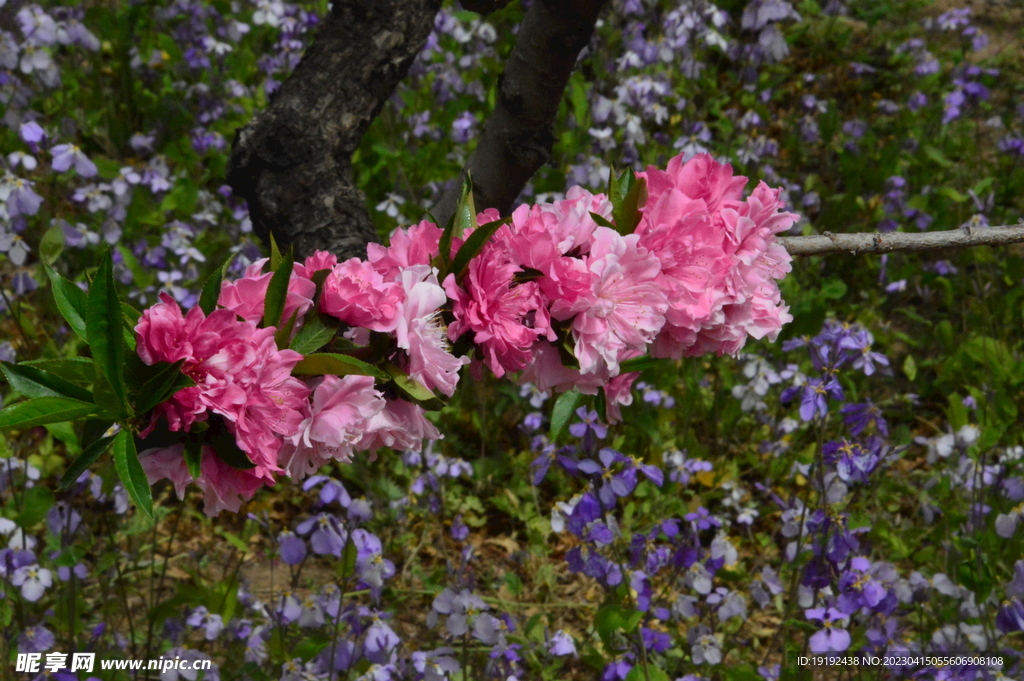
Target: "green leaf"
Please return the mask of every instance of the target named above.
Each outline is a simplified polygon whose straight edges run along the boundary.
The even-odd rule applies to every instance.
[[[70,382],[80,385],[89,385],[95,382],[95,366],[92,359],[76,357],[74,358],[33,360],[20,363],[21,366],[30,366],[60,377]]]
[[[65,240],[63,230],[59,227],[50,227],[44,234],[40,241],[38,249],[40,260],[47,265],[52,265],[60,256],[64,248]]]
[[[589,120],[588,115],[588,103],[589,99],[590,85],[578,70],[572,76],[569,83],[568,91],[573,110],[573,114],[579,127],[585,129],[588,125]]]
[[[275,342],[278,348],[283,348],[287,346],[291,337],[298,318],[298,309],[291,316],[287,322],[276,329],[275,335]]]
[[[197,480],[201,473],[201,460],[203,445],[202,440],[196,437],[191,437],[186,440],[184,450],[184,456],[188,471],[193,480]]]
[[[618,605],[609,604],[601,607],[594,616],[594,625],[603,642],[610,641],[613,634],[619,630],[627,634],[634,632],[642,619],[643,613],[635,609]]]
[[[70,398],[88,403],[93,401],[92,394],[87,390],[50,373],[32,366],[0,362],[0,367],[6,377],[11,389],[28,398],[35,398],[51,396],[57,396]]]
[[[836,278],[832,278],[823,282],[820,289],[822,297],[826,299],[835,300],[843,299],[847,292],[847,286],[843,280]]]
[[[26,428],[53,423],[73,420],[96,413],[98,409],[97,405],[65,397],[52,396],[33,399],[13,404],[0,411],[0,429],[13,428]]]
[[[263,321],[263,327],[279,327],[286,300],[291,275],[295,264],[291,257],[291,250],[279,267],[275,270],[268,287],[265,302]]]
[[[479,253],[490,238],[502,225],[507,224],[511,221],[510,217],[487,223],[475,229],[458,250],[452,262],[450,272],[454,273],[457,279],[461,280],[465,273],[472,258]]]
[[[13,521],[20,527],[26,529],[43,520],[56,501],[54,495],[49,488],[43,485],[36,485],[26,491],[22,504],[22,511]]]
[[[123,485],[139,510],[149,519],[153,518],[153,505],[151,489],[138,457],[133,436],[128,429],[123,429],[113,438],[113,456],[116,470]]]
[[[582,396],[577,389],[573,388],[559,396],[555,402],[553,407],[550,427],[549,436],[552,441],[556,440],[567,425],[569,420],[572,416]]]
[[[75,428],[71,422],[58,422],[56,423],[46,424],[44,427],[51,437],[64,443],[66,451],[69,455],[75,456],[81,453],[81,447],[79,438]]]
[[[106,379],[120,409],[126,414],[130,412],[124,376],[125,361],[124,342],[122,335],[122,311],[115,287],[113,275],[113,263],[109,251],[104,258],[94,278],[88,294],[88,303],[85,317],[88,343],[97,367]]]
[[[371,376],[383,380],[390,378],[389,374],[374,366],[356,358],[341,354],[325,353],[313,353],[305,356],[292,370],[292,375],[320,375],[331,374],[339,376],[354,375],[362,375]]]
[[[181,372],[184,360],[173,363],[160,362],[153,367],[160,367],[155,375],[144,383],[140,389],[136,398],[136,413],[144,414],[168,399],[181,389],[195,385],[192,379]]]
[[[613,205],[613,219],[616,229],[620,234],[625,235],[633,233],[642,216],[640,210],[647,200],[647,186],[645,178],[637,178],[632,169],[626,168],[618,178],[612,177],[610,198]]]
[[[87,340],[86,325],[85,321],[87,305],[87,294],[75,284],[57,273],[48,265],[44,263],[44,268],[51,283],[52,292],[59,311],[74,332],[83,340]]]
[[[591,211],[590,214],[591,218],[600,226],[609,227],[607,228],[616,229],[615,225],[611,222],[599,214]]]
[[[922,148],[926,156],[942,167],[950,168],[956,165],[937,148],[933,146],[925,144]]]
[[[908,354],[903,363],[903,370],[910,381],[915,381],[917,374],[917,368],[916,363],[912,356]]]
[[[472,187],[472,182],[467,171],[467,176],[463,184],[462,194],[454,215],[449,223],[444,229],[440,238],[439,249],[440,271],[444,276],[450,271],[451,259],[451,246],[454,239],[461,237],[465,229],[476,226],[476,217]]]
[[[343,550],[340,565],[340,575],[346,578],[354,574],[356,562],[359,554],[354,542],[350,539],[346,544]]]
[[[305,356],[315,352],[320,349],[336,335],[338,326],[337,320],[326,315],[316,314],[307,318],[303,326],[292,340],[289,348]]]
[[[627,675],[625,681],[670,681],[669,676],[659,668],[652,665],[648,664],[646,675],[642,665],[638,662],[630,671]]]
[[[103,454],[107,450],[114,439],[113,437],[101,437],[93,442],[85,448],[82,452],[72,463],[61,477],[60,484],[60,489],[67,489],[76,482],[83,472]]]
[[[120,305],[122,314],[122,320],[126,329],[130,332],[134,333],[134,329],[141,317],[141,312],[128,303],[122,301]]]
[[[969,197],[952,187],[942,187],[936,190],[936,193],[945,196],[956,203],[963,203],[967,201]]]
[[[271,271],[276,272],[284,261],[284,257],[281,252],[274,236],[273,232],[269,232],[269,237],[271,249],[270,265]]]
[[[232,255],[224,262],[222,266],[215,269],[209,276],[204,284],[199,301],[199,305],[203,312],[208,315],[215,310],[220,294],[224,277],[235,255]]]
[[[217,533],[234,546],[235,548],[244,553],[248,552],[248,545],[241,538],[234,534],[220,528]]]
[[[394,364],[388,363],[386,368],[391,377],[393,385],[403,397],[430,411],[434,411],[442,409],[446,403],[431,390],[415,379],[409,376]]]
[[[620,365],[620,372],[621,374],[645,370],[654,367],[661,365],[665,360],[651,357],[646,355],[623,361]]]

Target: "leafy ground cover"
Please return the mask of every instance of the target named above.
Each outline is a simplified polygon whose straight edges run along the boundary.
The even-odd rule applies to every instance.
[[[154,523],[134,511],[110,464],[97,465],[64,492],[56,484],[88,435],[66,424],[7,432],[2,443],[3,651],[10,678],[18,653],[93,651],[100,658],[212,659],[202,678],[529,679],[1020,678],[1024,620],[1024,451],[1020,429],[1024,252],[1012,248],[875,257],[833,256],[800,260],[782,285],[794,319],[777,343],[749,343],[741,356],[662,362],[646,370],[619,425],[608,426],[601,404],[552,396],[468,369],[454,401],[430,417],[446,437],[426,452],[397,452],[326,468],[318,478],[261,492],[239,513],[206,519],[193,493],[180,503],[167,483],[157,485]],[[552,199],[574,184],[603,191],[611,167],[663,165],[672,155],[710,152],[746,175],[784,188],[791,209],[804,215],[795,233],[951,229],[1017,223],[1024,193],[1020,10],[1008,4],[939,5],[926,2],[657,2],[616,1],[570,83],[558,126],[555,158],[524,193],[524,201]],[[260,256],[244,207],[222,183],[230,138],[294,67],[326,7],[322,4],[191,2],[37,4],[8,2],[0,15],[0,88],[5,106],[0,142],[6,163],[0,186],[0,360],[75,356],[81,344],[61,321],[42,265],[85,283],[112,246],[118,282],[142,306],[166,291],[185,307],[195,304],[200,283],[229,254],[235,275]],[[523,7],[516,3],[486,18],[447,7],[410,77],[374,124],[354,163],[382,234],[419,219],[458,171],[482,125]],[[999,652],[1001,670],[925,665],[829,669],[796,664],[802,653]],[[130,672],[96,669],[92,674],[56,671],[61,678],[125,678]]]

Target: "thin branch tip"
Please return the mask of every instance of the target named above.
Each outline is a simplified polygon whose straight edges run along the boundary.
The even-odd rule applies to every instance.
[[[1024,220],[1017,224],[974,228],[966,226],[952,230],[918,233],[891,232],[887,233],[872,232],[845,234],[837,234],[827,231],[820,235],[802,236],[781,236],[776,238],[792,256],[809,256],[813,255],[874,253],[911,252],[956,248],[964,248],[986,245],[998,246],[1024,242]]]

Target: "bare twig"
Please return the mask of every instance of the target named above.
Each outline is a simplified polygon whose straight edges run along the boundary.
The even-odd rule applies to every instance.
[[[520,27],[514,48],[506,63],[499,87],[497,102],[487,121],[482,135],[458,180],[431,211],[443,226],[455,212],[467,170],[473,179],[475,207],[479,210],[492,207],[506,214],[526,183],[542,165],[550,159],[554,138],[552,127],[565,89],[580,52],[589,42],[599,13],[608,0],[536,0],[530,7]]]
[[[856,254],[924,251],[951,248],[961,248],[985,245],[1005,245],[1024,242],[1024,224],[1020,224],[918,233],[905,233],[901,232],[837,234],[826,232],[822,235],[806,236],[776,237],[792,256],[824,255],[841,253]]]

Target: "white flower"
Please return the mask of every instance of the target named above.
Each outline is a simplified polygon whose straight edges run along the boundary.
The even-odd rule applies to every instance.
[[[31,602],[39,601],[47,588],[52,585],[52,576],[50,571],[44,568],[40,568],[36,563],[32,565],[21,567],[15,571],[10,582],[15,586],[20,586],[22,595],[27,600]]]

